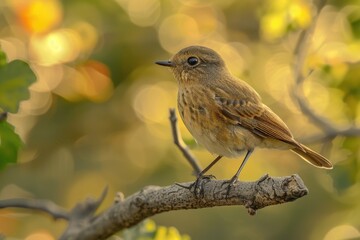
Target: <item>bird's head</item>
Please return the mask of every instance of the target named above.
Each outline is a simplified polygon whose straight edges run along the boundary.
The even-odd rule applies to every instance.
[[[163,66],[170,67],[176,79],[181,83],[185,82],[202,81],[206,82],[218,79],[218,76],[225,74],[224,71],[227,73],[226,67],[224,62],[220,55],[213,50],[209,48],[201,46],[191,46],[181,50],[177,53],[169,60],[162,61],[158,61],[155,63]]]

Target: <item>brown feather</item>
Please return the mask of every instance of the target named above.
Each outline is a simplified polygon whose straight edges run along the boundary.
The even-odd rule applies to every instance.
[[[265,105],[260,102],[251,102],[248,100],[243,106],[235,107],[227,103],[235,100],[229,100],[223,97],[218,96],[214,99],[221,109],[220,111],[227,117],[233,120],[237,120],[237,124],[249,130],[253,133],[261,137],[266,138],[272,138],[289,144],[297,147],[301,149],[301,145],[296,141],[294,139],[289,129],[283,121],[269,108]],[[246,101],[244,100],[238,100],[236,101]]]
[[[311,164],[317,167],[328,169],[332,169],[333,167],[331,163],[331,162],[321,155],[309,148],[304,145],[300,144],[302,148],[295,148],[290,150],[297,154],[301,157],[306,161]]]

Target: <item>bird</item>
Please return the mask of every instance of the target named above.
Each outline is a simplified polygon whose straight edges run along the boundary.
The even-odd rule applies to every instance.
[[[328,159],[297,141],[283,120],[262,102],[260,95],[247,83],[231,74],[222,58],[216,51],[204,46],[189,46],[181,50],[168,60],[155,61],[156,64],[170,68],[178,84],[177,104],[180,115],[186,127],[198,143],[217,156],[209,165],[198,174],[197,180],[204,176],[207,171],[223,157],[234,158],[245,154],[243,161],[233,177],[229,181],[233,186],[238,180],[240,173],[253,152],[255,148],[265,148],[287,150],[294,152],[307,162],[318,168],[332,169],[333,165]]]

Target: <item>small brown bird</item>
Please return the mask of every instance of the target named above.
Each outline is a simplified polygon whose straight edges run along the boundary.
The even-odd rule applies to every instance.
[[[179,85],[178,96],[178,107],[182,120],[195,139],[209,151],[219,156],[199,174],[198,179],[204,175],[213,165],[223,157],[236,157],[245,152],[246,154],[244,159],[235,175],[230,179],[231,186],[236,182],[241,171],[253,151],[256,147],[280,149],[289,149],[297,154],[309,163],[317,167],[331,169],[332,165],[326,158],[298,142],[294,138],[288,127],[271,109],[261,102],[261,98],[255,90],[245,82],[233,76],[227,69],[221,56],[213,50],[202,46],[191,46],[181,50],[168,61],[157,61],[156,63],[163,66],[170,67]]]

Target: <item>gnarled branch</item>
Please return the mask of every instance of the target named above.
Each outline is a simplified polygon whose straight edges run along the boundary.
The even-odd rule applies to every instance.
[[[207,179],[202,182],[202,192],[200,198],[184,187],[193,183],[174,184],[166,187],[153,186],[149,186],[134,194],[125,199],[121,193],[112,206],[102,213],[95,215],[95,211],[104,199],[107,189],[106,187],[98,199],[88,199],[83,202],[77,204],[72,210],[68,212],[50,201],[27,199],[12,199],[0,201],[0,208],[14,207],[30,209],[43,211],[55,218],[62,218],[69,221],[68,226],[59,240],[64,240],[79,239],[83,240],[98,239],[105,239],[110,236],[123,229],[128,228],[149,217],[160,213],[174,210],[195,209],[222,206],[243,205],[248,211],[250,215],[254,215],[258,209],[277,204],[280,204],[293,201],[308,194],[308,190],[299,176],[295,175],[283,177],[271,177],[267,175],[263,176],[259,180],[251,182],[239,182],[228,191],[228,181]]]
[[[272,205],[293,201],[308,194],[308,190],[299,176],[295,175],[284,177],[271,177],[266,175],[257,181],[251,182],[238,182],[227,195],[228,189],[228,182],[221,180],[209,180],[204,183],[202,196],[198,198],[189,190],[176,184],[164,187],[153,186],[149,186],[121,201],[114,203],[110,208],[81,227],[77,226],[73,229],[69,226],[70,232],[65,232],[61,239],[80,239],[84,240],[97,239],[104,239],[121,230],[132,226],[149,217],[163,212],[177,210],[206,208],[219,206],[244,205],[252,216],[257,210]],[[189,185],[192,183],[184,183],[181,185]]]

